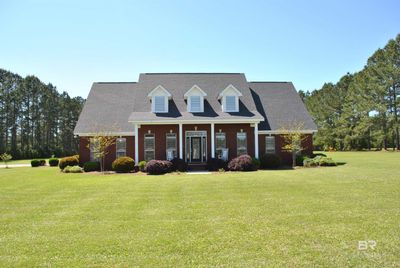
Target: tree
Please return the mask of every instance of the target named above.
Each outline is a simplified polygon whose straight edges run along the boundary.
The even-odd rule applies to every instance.
[[[111,135],[110,133],[104,132],[96,132],[92,137],[88,138],[89,140],[88,148],[93,154],[94,158],[99,160],[100,164],[101,172],[104,172],[104,168],[105,158],[106,156],[109,152],[109,147],[115,144],[116,140],[116,137]]]
[[[8,167],[8,160],[9,162],[12,158],[12,156],[10,154],[4,153],[0,155],[1,162],[2,161],[3,161],[6,167],[7,169]]]
[[[291,152],[292,156],[292,167],[294,168],[296,165],[296,155],[302,151],[304,149],[302,144],[306,140],[307,136],[303,133],[304,127],[304,123],[300,122],[290,122],[281,127],[280,132],[282,135],[283,140],[284,144],[282,148],[284,150],[288,152]]]

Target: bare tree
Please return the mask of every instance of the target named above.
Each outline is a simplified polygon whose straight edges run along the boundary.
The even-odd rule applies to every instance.
[[[307,137],[304,133],[304,123],[300,122],[293,122],[286,124],[280,129],[280,133],[282,133],[284,144],[282,148],[284,150],[288,152],[291,152],[292,156],[292,167],[296,167],[296,155],[304,149],[302,145],[303,141],[305,141]]]

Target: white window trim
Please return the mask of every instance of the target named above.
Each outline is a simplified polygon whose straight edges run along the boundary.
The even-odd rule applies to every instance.
[[[237,96],[231,95],[227,95],[223,97],[222,105],[224,113],[225,112],[239,112],[239,98]],[[230,110],[227,109],[226,100],[227,97],[234,97],[235,99],[235,107],[234,109]]]
[[[152,99],[152,112],[155,113],[168,113],[168,98],[166,96],[158,95],[157,96],[153,96]],[[164,99],[164,110],[162,111],[156,111],[155,102],[155,98],[157,97],[163,97]]]
[[[152,159],[149,159],[151,160],[155,159],[155,134],[151,133],[146,133],[144,136],[144,145],[143,143],[144,151],[144,158],[146,158],[146,152],[152,151],[153,155]],[[149,136],[150,138],[150,134],[153,140],[153,148],[151,149],[146,149],[146,143],[145,145],[146,141],[145,143],[146,140],[146,136]],[[148,161],[148,160],[144,159],[147,161]]]
[[[169,109],[168,104],[170,99],[172,99],[172,96],[163,86],[159,85],[151,91],[148,95],[148,99],[149,97],[151,100],[151,109],[153,113],[168,113]],[[158,96],[163,96],[164,98],[164,111],[156,111],[155,108],[155,97]]]
[[[166,154],[167,152],[167,151],[172,149],[173,151],[174,158],[177,157],[177,134],[175,133],[166,133]],[[168,147],[168,143],[167,141],[169,136],[172,137],[174,137],[175,141],[175,146],[174,148],[170,148]]]
[[[241,92],[231,84],[228,86],[219,94],[218,99],[222,99],[222,111],[225,112],[239,112],[239,97],[243,96]],[[226,96],[235,96],[235,109],[233,110],[227,110],[226,107]]]
[[[118,138],[117,137],[115,146],[116,148],[116,158],[119,158],[117,157],[118,153],[122,153],[123,151],[124,155],[122,156],[126,156],[126,151],[127,143],[126,145],[127,139],[125,138]],[[125,148],[123,149],[118,150],[118,145],[117,147],[118,140],[125,140]]]
[[[204,112],[204,100],[207,96],[207,95],[199,86],[195,85],[189,89],[184,95],[184,99],[187,100],[187,111],[189,112],[196,113],[200,113]],[[193,96],[200,96],[200,111],[192,111],[191,104],[191,97]]]
[[[245,132],[238,132],[236,136],[236,144],[237,142],[236,146],[237,156],[244,155],[248,153],[248,140],[247,133]],[[246,152],[243,154],[239,154],[238,138],[238,134],[244,134],[246,138],[245,141],[246,141],[245,146]]]
[[[187,107],[188,111],[189,112],[196,113],[200,113],[204,112],[204,100],[203,96],[196,95],[192,95],[191,97],[190,95],[187,101],[188,109]],[[199,97],[200,99],[200,110],[198,111],[194,111],[192,110],[191,99],[193,97]]]
[[[276,140],[275,136],[265,136],[265,153],[276,153]],[[274,143],[274,147],[273,150],[268,150],[267,145],[267,140],[269,139],[273,139]]]

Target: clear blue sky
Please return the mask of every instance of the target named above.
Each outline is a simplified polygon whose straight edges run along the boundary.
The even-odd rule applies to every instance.
[[[347,72],[353,72],[361,69],[370,55],[378,48],[384,46],[388,40],[400,33],[400,1],[286,1],[282,0],[270,1],[128,1],[74,1],[40,0],[34,1],[0,0],[0,67],[22,75],[33,74],[46,83],[50,82],[57,86],[59,91],[67,90],[72,96],[86,97],[93,81],[137,81],[140,72],[244,72],[249,81],[293,81],[298,90],[312,90],[320,87],[325,82],[336,81]]]

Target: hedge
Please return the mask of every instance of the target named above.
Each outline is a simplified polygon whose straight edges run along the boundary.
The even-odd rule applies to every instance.
[[[89,172],[100,171],[100,162],[86,162],[85,164],[84,162],[83,169],[85,172]]]
[[[252,157],[248,155],[242,155],[240,156],[235,158],[231,160],[228,164],[228,170],[233,171],[253,171],[257,170],[253,163]]]
[[[112,164],[112,169],[118,173],[127,173],[132,172],[134,171],[135,161],[130,157],[126,157],[120,157],[114,160]]]
[[[60,159],[59,163],[59,167],[62,171],[66,166],[75,166],[79,165],[79,159],[75,156],[68,156],[70,157],[65,157]]]
[[[148,174],[152,175],[156,175],[168,173],[172,171],[173,167],[172,163],[170,161],[162,160],[150,160],[146,165],[145,169]]]

